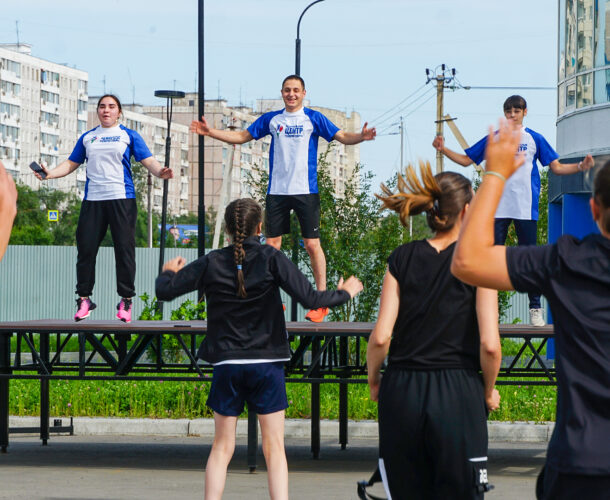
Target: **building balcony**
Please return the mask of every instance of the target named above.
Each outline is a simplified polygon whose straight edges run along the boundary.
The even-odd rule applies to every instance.
[[[19,76],[14,72],[7,69],[0,69],[0,79],[13,83],[21,84],[22,80],[20,76]]]

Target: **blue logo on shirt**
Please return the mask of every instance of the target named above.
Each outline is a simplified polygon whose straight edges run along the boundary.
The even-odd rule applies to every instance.
[[[288,137],[302,137],[303,135],[303,126],[301,125],[296,125],[294,126],[286,126],[285,131],[285,136]]]
[[[527,143],[524,143],[519,145],[518,152],[527,151]]]
[[[99,139],[99,142],[103,143],[118,142],[120,141],[120,136],[104,136]]]

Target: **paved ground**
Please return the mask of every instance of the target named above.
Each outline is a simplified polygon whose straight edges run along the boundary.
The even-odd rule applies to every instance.
[[[36,437],[12,437],[8,454],[0,454],[0,499],[20,500],[101,499],[107,500],[140,499],[203,499],[203,469],[210,446],[210,438],[142,436],[53,436],[45,448]],[[341,451],[335,440],[322,441],[320,460],[311,460],[308,439],[287,439],[291,499],[356,499],[356,481],[368,478],[375,467],[377,458],[376,439],[352,439],[347,450]],[[532,500],[536,476],[544,461],[546,444],[525,444],[493,443],[489,453],[490,482],[497,488],[486,496],[491,500],[510,499]],[[248,473],[245,439],[238,439],[236,454],[231,464],[224,499],[268,499],[266,476],[261,454],[261,465],[255,474]],[[374,490],[383,497],[383,490]]]

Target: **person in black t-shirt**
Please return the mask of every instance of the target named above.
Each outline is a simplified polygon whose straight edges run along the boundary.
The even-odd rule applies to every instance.
[[[383,195],[379,196],[385,207],[398,212],[404,226],[409,216],[425,212],[434,236],[428,240],[414,241],[398,247],[389,258],[381,295],[379,317],[368,342],[367,363],[371,399],[379,401],[380,471],[388,497],[404,499],[436,498],[481,499],[488,488],[487,473],[487,411],[497,409],[500,397],[494,386],[501,362],[501,351],[498,328],[497,291],[468,286],[450,275],[450,263],[462,221],[472,197],[471,182],[459,173],[446,172],[433,176],[429,165],[421,165],[421,183],[410,165],[406,171],[406,178],[399,175],[397,194],[382,185]],[[387,368],[382,378],[380,370],[389,348]]]
[[[580,240],[570,235],[561,236],[555,244],[539,247],[506,248],[494,245],[493,228],[493,214],[501,196],[505,181],[516,171],[521,162],[514,159],[519,142],[517,133],[506,123],[502,123],[497,136],[490,132],[486,154],[486,173],[468,214],[454,255],[452,270],[455,276],[470,284],[505,290],[542,293],[547,298],[554,320],[557,354],[557,413],[556,424],[548,447],[546,464],[538,479],[537,496],[541,499],[610,499],[610,162],[605,164],[596,175],[590,204],[592,214],[602,234],[592,234]]]
[[[156,294],[159,299],[170,300],[185,293],[202,288],[206,292],[208,321],[207,334],[198,352],[198,356],[214,365],[213,378],[207,403],[214,411],[215,435],[205,474],[205,500],[220,499],[224,490],[227,468],[234,451],[237,420],[247,401],[249,409],[256,412],[260,423],[271,498],[288,499],[288,473],[284,445],[284,414],[288,405],[285,388],[284,363],[290,356],[280,290],[284,289],[293,299],[310,308],[331,307],[343,304],[362,290],[362,283],[355,277],[340,280],[336,291],[315,291],[307,279],[283,253],[268,245],[261,245],[259,239],[262,223],[262,209],[253,199],[241,199],[230,202],[225,211],[226,230],[232,242],[230,246],[209,253],[185,267],[185,258],[178,257],[167,262],[156,281]]]

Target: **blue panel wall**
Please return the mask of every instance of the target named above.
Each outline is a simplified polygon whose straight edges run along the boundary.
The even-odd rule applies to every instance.
[[[562,222],[562,234],[569,234],[578,238],[582,238],[591,233],[599,233],[599,230],[592,217],[589,204],[590,194],[564,194],[563,199]]]

